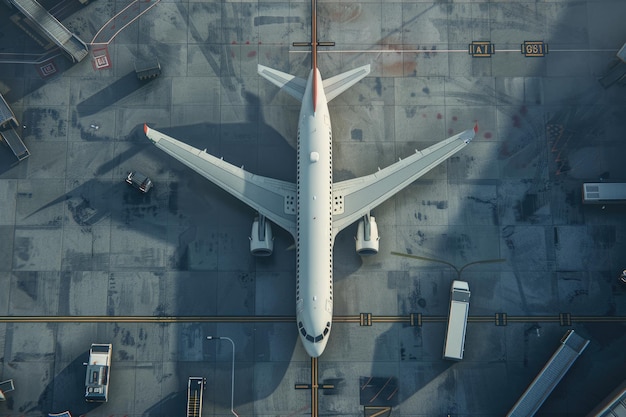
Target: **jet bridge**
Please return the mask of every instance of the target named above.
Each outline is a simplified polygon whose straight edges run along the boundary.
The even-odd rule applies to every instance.
[[[622,417],[626,416],[626,381],[625,381],[613,391],[596,407],[592,411],[585,416],[587,417]]]
[[[509,412],[506,417],[532,417],[538,410],[578,357],[588,345],[589,341],[575,334],[573,330],[569,330],[561,340],[561,345],[553,355],[527,389]]]
[[[0,139],[6,142],[9,147],[20,161],[30,156],[30,153],[15,129],[19,125],[15,116],[2,95],[0,93]]]
[[[7,0],[18,10],[32,23],[34,28],[61,48],[69,57],[74,62],[78,62],[85,58],[89,52],[88,46],[76,35],[71,32],[42,6],[35,0]]]

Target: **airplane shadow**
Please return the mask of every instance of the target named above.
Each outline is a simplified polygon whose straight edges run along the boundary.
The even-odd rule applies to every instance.
[[[199,254],[195,252],[195,263],[190,262],[191,247],[206,239],[205,233],[217,234],[221,225],[210,218],[214,216],[230,224],[252,221],[254,214],[251,209],[151,144],[144,134],[142,125],[137,125],[123,140],[127,147],[110,159],[99,162],[94,168],[96,177],[83,182],[79,181],[65,193],[35,210],[30,216],[60,204],[64,206],[69,224],[82,227],[81,233],[92,233],[100,225],[107,221],[155,240],[165,239],[176,248],[168,253],[167,268],[174,273],[213,271],[210,266],[197,269]],[[207,151],[256,174],[293,181],[295,177],[295,151],[278,131],[264,122],[258,111],[258,97],[248,96],[252,108],[246,116],[250,121],[220,125],[204,123],[158,129],[188,144]],[[69,404],[82,404],[84,400],[80,395],[83,389],[82,369],[78,370],[83,361],[78,359],[47,386],[38,406],[45,413],[49,410],[60,411]],[[277,265],[282,270],[295,268],[295,251],[288,249],[294,243],[288,233],[274,226],[276,242],[275,254],[271,257],[255,259],[250,255],[242,259],[243,265],[250,264],[253,271],[273,271]],[[142,161],[137,168],[153,178],[154,187],[148,194],[143,194],[126,184],[118,173],[112,180],[100,179],[118,172],[129,160]],[[195,315],[198,307],[184,301],[197,297],[197,288],[189,288],[188,280],[177,280],[176,299],[182,299],[182,303],[156,307],[154,315]],[[67,253],[62,254],[62,268],[76,270],[103,270],[99,254]],[[149,408],[144,415],[162,414],[164,410],[180,410],[185,402],[184,392],[172,394]],[[288,362],[277,362],[273,370],[273,377],[260,395],[270,395],[282,379],[288,367]],[[257,338],[255,343],[248,343],[244,349],[246,358],[261,351],[269,357],[271,348]],[[281,339],[281,350],[293,352],[298,341],[295,325],[292,336]],[[247,404],[254,401],[254,392],[238,392],[237,404]],[[239,361],[237,373],[253,373],[253,361]],[[184,367],[175,370],[180,381],[187,380],[189,370]],[[53,386],[70,385],[66,394],[62,395]],[[85,414],[84,406],[70,409],[72,413]],[[243,306],[253,306],[260,301],[244,299]],[[232,238],[248,241],[247,225],[244,234]],[[216,405],[227,406],[219,397],[213,401]],[[256,297],[253,291],[243,293],[245,297]],[[202,361],[214,361],[216,356],[210,356]],[[117,315],[116,310],[110,310],[106,314]],[[259,326],[264,330],[272,327]]]
[[[146,85],[147,81],[142,81],[137,78],[135,71],[132,71],[111,84],[76,105],[76,109],[79,116],[82,117],[94,114],[124,98]]]
[[[165,134],[204,151],[214,156],[221,157],[226,161],[237,166],[243,166],[245,170],[257,175],[265,176],[286,181],[296,182],[296,151],[280,133],[266,122],[260,109],[260,102],[258,97],[249,93],[244,93],[247,104],[245,122],[226,124],[200,123],[196,124],[161,128],[157,125],[149,125]],[[148,152],[152,158],[158,159],[159,163],[177,170],[183,166],[168,155],[155,147]],[[142,140],[147,140],[143,132],[143,126],[139,126],[133,131],[135,136],[140,136]]]
[[[68,410],[74,416],[84,415],[96,409],[101,404],[86,402],[84,397],[85,389],[85,368],[84,363],[88,361],[89,352],[85,351],[57,374],[45,388],[36,403],[32,408],[20,411],[23,413],[39,412],[44,415],[51,413],[60,413]]]

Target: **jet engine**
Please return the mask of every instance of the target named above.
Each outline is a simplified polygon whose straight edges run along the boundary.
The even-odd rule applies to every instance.
[[[379,241],[380,239],[376,222],[374,217],[368,214],[361,219],[358,223],[357,234],[355,237],[356,245],[356,251],[359,255],[364,256],[377,254],[379,249]]]
[[[253,256],[270,256],[273,251],[273,237],[270,222],[263,215],[259,215],[253,221],[250,239],[250,251]]]

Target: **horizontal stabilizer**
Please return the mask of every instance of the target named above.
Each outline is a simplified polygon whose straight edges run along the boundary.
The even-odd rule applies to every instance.
[[[303,98],[306,86],[306,81],[298,77],[261,65],[258,65],[258,73],[263,77],[301,102]]]
[[[370,64],[363,66],[332,77],[323,81],[324,91],[328,102],[345,91],[370,73]]]

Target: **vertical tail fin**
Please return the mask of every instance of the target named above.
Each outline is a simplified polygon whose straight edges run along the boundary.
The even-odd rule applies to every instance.
[[[312,11],[311,16],[312,14],[311,29],[311,60],[312,70],[317,70],[317,49],[318,45],[317,32],[317,13],[316,0],[312,0]]]
[[[322,85],[318,87],[317,64],[318,46],[334,46],[335,42],[319,42],[317,38],[317,0],[311,0],[311,37],[310,42],[293,42],[293,47],[311,47],[312,92],[313,108],[315,112],[316,102],[316,97],[318,88],[323,88],[327,101],[331,100],[349,88],[370,73],[370,65],[366,65],[343,73],[322,81]],[[301,101],[303,100],[306,84],[305,80],[283,72],[260,65],[258,65],[258,73],[265,78],[295,98]]]

